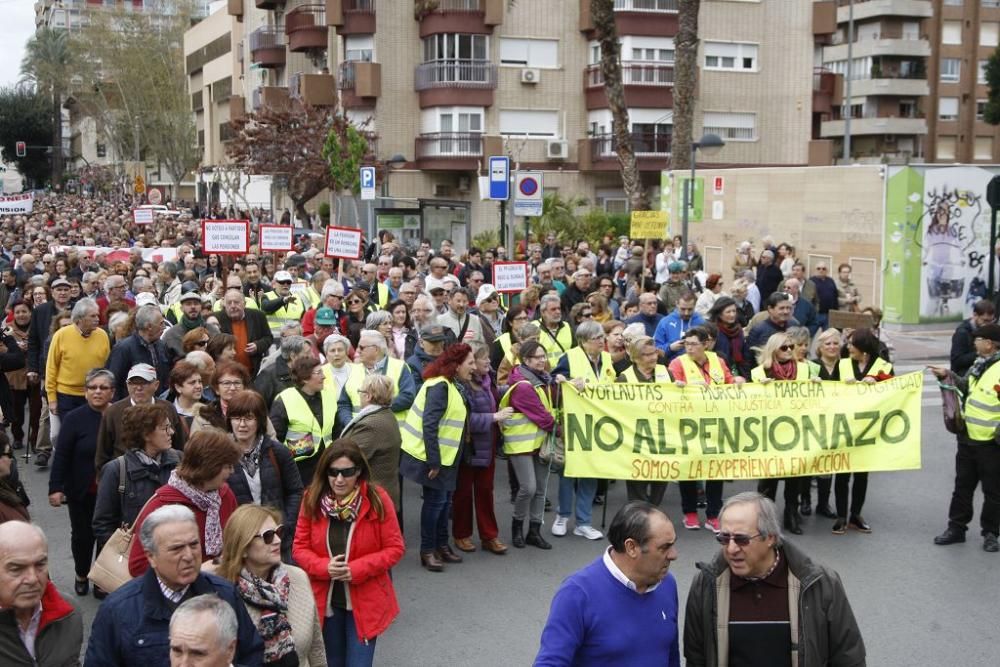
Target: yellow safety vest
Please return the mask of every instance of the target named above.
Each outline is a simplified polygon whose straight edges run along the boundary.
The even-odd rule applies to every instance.
[[[803,361],[799,362],[796,362],[796,375],[795,380],[808,380],[810,377],[809,366],[807,362]],[[767,379],[767,376],[763,366],[755,366],[751,372],[751,382],[760,382],[765,379]]]
[[[390,292],[387,286],[380,282],[377,285],[377,303],[379,309],[385,309],[389,302],[390,296]]]
[[[278,334],[282,326],[287,323],[298,322],[302,319],[305,313],[305,308],[301,298],[283,306],[272,313],[266,315],[267,321],[272,334]],[[267,300],[273,300],[279,298],[274,290],[265,294],[263,298]]]
[[[255,299],[249,296],[245,296],[245,308],[253,310],[260,310],[259,306]],[[222,312],[224,304],[222,299],[218,299],[213,306],[213,312]]]
[[[654,367],[653,381],[657,383],[671,381],[667,367],[659,364]],[[644,381],[639,378],[634,365],[627,368],[621,375],[627,382],[634,383],[643,383]]]
[[[540,331],[539,342],[546,351],[548,355],[548,361],[551,368],[554,368],[562,355],[570,351],[573,346],[572,332],[569,324],[562,322],[555,336],[539,321]]]
[[[422,386],[400,429],[401,437],[401,449],[416,459],[427,463],[427,456],[423,424],[426,396],[428,389],[443,382],[448,385],[448,403],[439,423],[437,437],[441,465],[447,467],[455,463],[461,443],[468,411],[464,401],[455,384],[443,377],[439,376],[426,381]]]
[[[174,318],[173,320],[175,323],[179,323],[183,314],[180,300],[170,306],[167,310],[166,315],[173,314]]]
[[[323,364],[323,369],[325,380],[323,392],[333,394],[335,403],[338,402],[344,387],[339,384],[332,372],[331,366],[327,363]]]
[[[361,406],[359,391],[367,374],[364,364],[357,363],[352,365],[351,373],[341,391],[347,393],[351,400],[352,418],[360,412]],[[405,362],[388,356],[385,375],[393,382],[395,389],[395,395],[399,393],[401,375],[405,366]],[[401,426],[405,420],[408,411],[393,412]]]
[[[513,339],[510,332],[503,334],[496,339],[500,346],[504,357],[511,361],[512,359],[510,354],[513,344]]]
[[[978,380],[969,377],[964,413],[966,426],[969,438],[976,441],[992,441],[1000,424],[1000,401],[994,388],[1000,381],[1000,363],[993,363]]]
[[[843,358],[838,363],[839,375],[840,381],[846,381],[855,379],[853,363],[850,358]],[[866,375],[874,377],[881,373],[892,374],[893,370],[890,363],[879,357],[878,356]]]
[[[503,437],[503,451],[509,455],[530,453],[540,448],[544,442],[547,432],[540,428],[522,413],[514,412],[512,416],[503,423],[501,430]],[[550,398],[543,385],[542,386],[533,387],[542,404],[549,413],[553,414]],[[499,405],[500,410],[509,406],[512,393],[515,387],[524,383],[531,384],[526,380],[521,380],[511,386],[502,398]]]
[[[291,387],[278,394],[285,408],[288,419],[288,426],[284,443],[291,452],[295,461],[302,461],[316,456],[323,448],[323,443],[331,441],[336,414],[336,401],[331,393],[326,391],[320,392],[322,401],[323,423],[319,423],[306,401],[297,388]]]
[[[682,366],[684,371],[687,384],[706,384],[702,370],[694,360],[686,353],[679,357]],[[711,382],[707,384],[725,384],[725,373],[720,360],[717,354],[710,351],[706,351],[706,355],[708,359],[708,370]]]
[[[589,358],[583,348],[578,347],[570,350],[566,353],[569,369],[569,379],[583,378],[593,382],[602,383],[607,383],[616,381],[616,376],[613,366],[613,361],[610,353],[602,351],[600,357],[601,361],[600,378],[596,375]]]

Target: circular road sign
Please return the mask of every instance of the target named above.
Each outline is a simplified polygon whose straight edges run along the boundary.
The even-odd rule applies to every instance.
[[[519,184],[519,191],[525,196],[530,197],[536,194],[538,190],[538,181],[533,177],[528,176],[522,179]]]

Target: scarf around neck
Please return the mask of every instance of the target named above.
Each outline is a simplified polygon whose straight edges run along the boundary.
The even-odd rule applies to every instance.
[[[181,324],[185,331],[189,332],[198,327],[204,326],[205,322],[203,316],[193,320],[182,314],[179,323]]]
[[[355,522],[357,518],[363,496],[360,492],[362,487],[359,483],[352,492],[342,500],[338,501],[335,497],[332,492],[326,494],[322,497],[320,502],[323,512],[333,520],[348,522]]]
[[[771,373],[774,380],[795,380],[797,373],[797,362],[793,359],[786,362],[782,362],[774,361],[771,366]]]
[[[216,556],[220,554],[222,549],[222,531],[220,515],[221,501],[221,495],[218,490],[207,492],[202,491],[190,485],[179,476],[176,470],[173,470],[167,484],[181,493],[199,510],[206,513],[204,543],[204,553],[208,556]]]
[[[969,376],[978,380],[983,374],[989,365],[1000,358],[1000,350],[989,357],[977,357],[969,372]]]
[[[733,364],[738,364],[744,362],[742,340],[743,336],[742,329],[738,322],[728,324],[719,320],[718,325],[719,332],[729,340],[730,344],[730,356]]]
[[[552,383],[551,377],[548,373],[544,372],[537,373],[523,364],[518,367],[523,378],[531,383],[533,387],[544,385],[546,386]]]
[[[249,606],[254,607],[260,611],[260,618],[256,625],[264,642],[264,664],[282,664],[281,659],[290,654],[295,654],[295,646],[292,637],[292,629],[287,616],[289,605],[290,578],[284,567],[279,565],[273,571],[269,580],[260,578],[244,567],[240,573],[237,583],[237,589],[242,600]]]

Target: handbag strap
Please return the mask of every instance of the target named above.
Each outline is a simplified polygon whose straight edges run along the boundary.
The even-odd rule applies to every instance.
[[[120,496],[124,496],[126,488],[126,467],[125,456],[124,454],[118,458],[119,466],[119,481],[117,489]]]

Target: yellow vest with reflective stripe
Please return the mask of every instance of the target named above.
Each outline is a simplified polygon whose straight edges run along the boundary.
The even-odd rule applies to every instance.
[[[539,320],[540,332],[539,342],[546,351],[548,355],[548,360],[550,368],[554,368],[562,355],[570,351],[573,346],[572,332],[569,324],[562,322],[556,335],[553,337],[547,328]]]
[[[654,369],[653,380],[655,383],[670,382],[670,376],[667,367],[659,364],[657,364]],[[634,383],[643,383],[644,381],[639,378],[634,365],[627,368],[621,375],[627,382]]]
[[[336,401],[331,392],[321,391],[323,424],[318,423],[311,409],[297,388],[291,387],[278,394],[285,408],[288,420],[288,426],[284,443],[291,452],[295,461],[305,460],[313,457],[321,451],[321,443],[331,441],[336,413]]]
[[[1000,363],[993,363],[977,381],[970,376],[967,395],[965,403],[965,421],[969,438],[978,441],[992,441],[997,429],[1000,425],[1000,400],[994,387],[1000,383]]]
[[[422,386],[400,429],[402,450],[418,460],[427,463],[427,457],[423,427],[424,413],[428,388],[444,382],[448,387],[448,403],[439,423],[437,437],[442,467],[455,464],[465,427],[465,423],[468,412],[464,401],[455,384],[443,377],[439,376],[426,381]]]
[[[602,351],[600,357],[601,361],[600,378],[596,375],[589,358],[583,348],[578,347],[570,350],[566,353],[569,369],[569,379],[583,378],[596,383],[608,383],[616,380],[612,357],[609,353]]]
[[[179,323],[183,314],[182,306],[179,300],[168,307],[166,315],[173,314],[174,316],[174,322]]]
[[[305,313],[305,309],[301,298],[297,298],[294,302],[286,304],[272,313],[266,315],[267,320],[272,334],[277,334],[283,325],[288,323],[301,321]],[[274,300],[280,298],[275,291],[270,291],[264,295],[263,299],[270,300]]]
[[[855,379],[853,363],[850,358],[843,358],[838,362],[839,376],[841,382]],[[881,372],[888,374],[892,374],[893,370],[890,363],[879,357],[878,356],[866,375],[874,377]]]
[[[389,301],[390,295],[389,287],[382,283],[377,283],[377,304],[379,309],[385,309]]]
[[[359,392],[367,373],[363,363],[354,363],[352,367],[350,376],[342,389],[350,397],[352,408],[352,419],[360,412],[361,405]],[[398,395],[400,379],[405,366],[405,362],[388,356],[385,375],[393,382],[395,389],[394,395]],[[407,411],[393,412],[401,426],[407,415]]]
[[[540,428],[522,413],[514,411],[514,414],[501,425],[501,432],[504,437],[503,450],[507,455],[530,453],[540,448],[544,442],[547,432]],[[543,386],[538,386],[534,389],[544,407],[550,414],[554,414],[548,394]],[[509,406],[512,394],[515,386],[529,381],[521,380],[511,386],[502,398],[499,405],[500,410]]]
[[[809,365],[806,361],[796,362],[796,375],[795,380],[808,380],[810,377]],[[757,366],[752,369],[751,374],[751,382],[760,382],[768,377],[763,366]]]
[[[686,353],[680,356],[680,361],[685,373],[685,379],[687,384],[706,384],[702,370],[694,360]],[[706,351],[706,355],[708,359],[708,370],[711,380],[710,384],[725,384],[725,373],[720,360],[717,354],[710,351]]]
[[[325,379],[323,391],[326,393],[331,393],[334,397],[334,401],[338,402],[344,387],[340,386],[332,372],[331,366],[327,363],[322,365]]]
[[[510,353],[513,345],[513,340],[511,335],[509,332],[500,336],[496,339],[500,346],[504,357],[513,364],[513,358]]]

